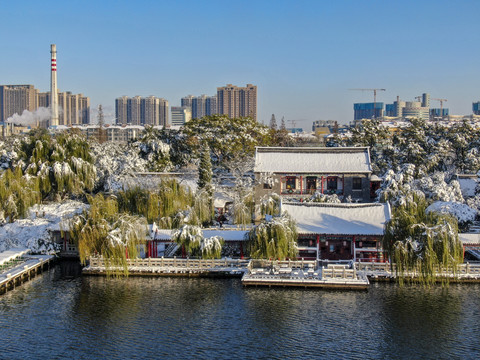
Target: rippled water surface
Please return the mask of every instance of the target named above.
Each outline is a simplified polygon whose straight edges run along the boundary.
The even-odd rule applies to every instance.
[[[227,359],[321,359],[325,358],[384,359],[426,359],[480,359],[480,285],[451,285],[446,290],[439,286],[429,290],[419,286],[408,286],[401,288],[391,284],[373,284],[368,292],[356,292],[254,288],[243,288],[239,279],[224,280],[175,278],[146,278],[108,279],[101,277],[71,277],[77,271],[69,265],[64,264],[39,276],[32,281],[0,297],[0,359],[150,359],[154,358]]]

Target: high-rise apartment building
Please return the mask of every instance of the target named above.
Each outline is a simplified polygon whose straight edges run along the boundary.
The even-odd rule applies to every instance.
[[[118,97],[115,101],[116,124],[120,124],[125,125],[128,123],[127,108],[128,97],[127,96]]]
[[[58,92],[58,106],[59,110],[58,119],[58,125],[90,124],[90,98],[85,96],[82,94],[73,94],[68,91],[66,92]],[[51,92],[46,92],[44,93],[38,93],[37,100],[38,107],[50,107],[51,101]]]
[[[478,102],[476,102],[472,103],[472,106],[473,114],[478,115],[480,115],[480,101]]]
[[[25,109],[32,112],[41,107],[49,108],[51,103],[51,92],[40,92],[31,85],[4,85],[0,87],[0,121],[4,121],[16,113],[21,115]],[[88,124],[90,119],[90,99],[80,94],[73,94],[70,92],[58,92],[59,106],[59,115],[58,119],[59,125],[84,124]]]
[[[167,100],[151,96],[143,98],[139,96],[137,96],[130,98],[126,96],[122,96],[115,100],[116,119],[117,124],[145,125],[158,126],[169,126],[169,105]]]
[[[33,111],[37,108],[37,91],[33,85],[0,85],[0,121],[3,122],[16,113],[21,115],[24,110]]]
[[[192,104],[194,97],[193,95],[187,95],[181,99],[181,107],[188,107],[192,108]]]
[[[257,118],[257,87],[251,84],[247,84],[246,87],[238,87],[228,83],[226,86],[217,88],[217,108],[219,114],[226,114],[231,118],[246,117],[250,117],[256,120]]]
[[[172,126],[181,126],[183,125],[192,119],[192,113],[190,107],[173,107],[172,105],[171,110],[171,122]]]
[[[203,118],[201,117],[217,114],[217,96],[212,96],[202,95],[196,97],[192,95],[185,96],[181,100],[181,107],[187,107],[191,108],[191,112],[192,118]]]

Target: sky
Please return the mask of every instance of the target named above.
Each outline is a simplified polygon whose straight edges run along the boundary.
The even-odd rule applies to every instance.
[[[272,0],[238,1],[181,0],[91,1],[62,1],[0,0],[0,84],[31,84],[42,91],[48,91],[50,86],[50,44],[57,44],[58,86],[60,90],[83,94],[90,97],[92,109],[102,103],[107,119],[113,119],[115,98],[122,96],[154,96],[166,98],[171,106],[178,106],[182,97],[187,95],[216,94],[216,88],[228,84],[243,86],[250,83],[258,86],[258,121],[268,124],[273,113],[279,121],[284,116],[288,127],[295,125],[309,130],[314,120],[337,120],[341,125],[353,120],[353,102],[373,102],[373,92],[348,90],[355,88],[385,88],[377,96],[377,102],[392,103],[398,97],[409,102],[426,91],[433,98],[444,98],[451,114],[472,114],[472,102],[480,100],[480,49],[478,45],[480,33],[480,1],[472,0],[442,1],[357,1]],[[439,107],[438,101],[431,101],[431,106]]]

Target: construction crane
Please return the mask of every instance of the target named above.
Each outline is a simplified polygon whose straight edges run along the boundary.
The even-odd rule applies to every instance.
[[[296,122],[298,121],[294,120],[288,120],[286,121],[292,124],[292,128],[294,128],[295,130],[296,126]]]
[[[435,100],[440,102],[440,108],[441,106],[440,111],[441,109],[440,113],[440,116],[443,121],[443,102],[445,102],[448,100],[446,99],[433,98],[430,100]]]
[[[353,88],[355,89],[350,89],[348,90],[366,91],[373,91],[374,97],[373,118],[374,120],[375,118],[376,100],[377,91],[386,91],[386,89],[380,88]]]

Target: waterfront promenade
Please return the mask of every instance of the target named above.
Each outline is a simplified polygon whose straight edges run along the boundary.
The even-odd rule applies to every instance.
[[[361,262],[347,264],[329,263],[325,264],[312,260],[287,260],[283,261],[227,259],[193,259],[167,258],[128,259],[128,274],[132,276],[164,276],[197,277],[241,277],[244,286],[336,288],[348,290],[353,289],[363,290],[368,288],[371,281],[395,281],[396,273],[389,263]],[[480,282],[480,263],[470,264],[460,264],[454,271],[444,269],[436,274],[437,281],[464,282]],[[103,257],[95,257],[90,259],[89,265],[82,270],[84,275],[105,275],[124,271],[121,267],[108,267]],[[421,273],[404,273],[405,279],[420,279]]]

